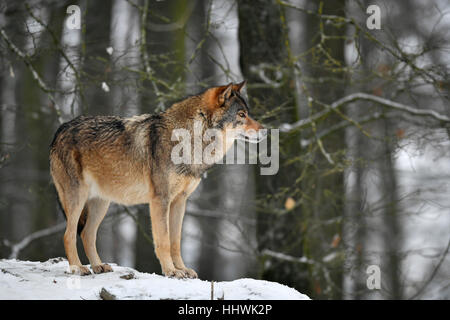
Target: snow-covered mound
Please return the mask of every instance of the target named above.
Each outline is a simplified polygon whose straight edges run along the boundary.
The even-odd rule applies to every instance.
[[[200,299],[211,299],[211,282],[197,279],[185,279],[181,280],[168,278],[155,274],[141,273],[131,268],[123,267],[111,264],[114,270],[112,273],[96,274],[81,277],[67,273],[68,263],[66,259],[60,258],[55,258],[44,262],[37,262],[14,260],[0,260],[0,299]],[[213,289],[214,299],[236,300],[259,299],[309,300],[309,297],[300,293],[296,290],[278,283],[260,280],[248,279],[240,279],[234,281],[214,282]]]

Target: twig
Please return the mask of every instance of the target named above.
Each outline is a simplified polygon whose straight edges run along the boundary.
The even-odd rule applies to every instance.
[[[148,235],[145,230],[139,222],[137,218],[134,214],[130,212],[129,208],[123,205],[121,205],[121,207],[125,212],[128,215],[133,219],[138,228],[138,229],[147,241],[151,244],[153,244],[153,240],[152,240],[151,236]]]
[[[192,0],[187,2],[187,6],[181,17],[176,21],[170,23],[164,24],[160,24],[149,22],[148,25],[150,30],[158,32],[166,32],[178,30],[184,28],[184,27],[189,19],[195,7],[197,0]]]
[[[450,249],[450,240],[449,240],[446,248],[443,253],[441,258],[436,266],[428,279],[422,286],[414,295],[409,298],[409,300],[415,299],[422,294],[424,290],[430,283],[436,275],[438,271],[446,257]]]
[[[304,256],[300,257],[295,257],[278,252],[273,251],[268,249],[264,249],[260,254],[276,258],[282,260],[290,262],[293,262],[305,264],[313,264],[316,262]]]
[[[440,114],[433,110],[419,109],[393,101],[373,95],[364,93],[354,93],[338,100],[331,105],[331,108],[334,109],[342,105],[352,102],[356,100],[365,100],[375,102],[383,106],[409,113],[413,115],[420,116],[428,116],[442,122],[450,123],[450,118],[444,115]]]
[[[44,229],[37,231],[27,236],[19,242],[12,245],[8,242],[10,241],[5,240],[4,243],[12,249],[11,253],[9,257],[9,259],[16,259],[21,250],[22,250],[30,244],[30,242],[34,241],[34,240],[60,232],[64,230],[66,225],[66,221],[57,225]]]
[[[304,256],[300,257],[295,257],[278,252],[273,251],[268,249],[264,249],[261,253],[263,255],[268,256],[282,260],[290,262],[305,264],[310,265],[315,265],[319,267],[322,271],[325,278],[328,284],[337,290],[340,290],[336,285],[331,278],[330,272],[328,270],[326,266],[322,263],[311,259]]]
[[[433,110],[419,109],[393,101],[373,95],[364,93],[355,93],[344,97],[336,101],[329,105],[319,102],[322,105],[326,107],[326,109],[317,113],[306,119],[300,120],[292,124],[282,124],[279,128],[281,132],[289,132],[293,130],[308,126],[317,120],[327,115],[335,109],[354,101],[359,100],[364,100],[374,102],[383,106],[386,107],[408,113],[415,116],[427,116],[444,123],[450,123],[450,118]]]
[[[353,120],[352,118],[352,122],[347,121],[349,120],[344,120],[316,134],[320,138],[322,138],[334,132],[347,127],[353,124],[353,122],[357,123],[359,128],[362,124],[385,117],[389,118],[392,114],[393,113],[382,114],[384,113],[377,112],[373,114],[356,120]],[[313,139],[309,139],[307,140],[302,140],[301,144],[303,148],[309,145],[313,142]]]
[[[19,49],[9,38],[3,28],[0,28],[0,34],[12,52],[13,52],[20,58],[21,58],[31,73],[33,78],[38,84],[42,91],[43,91],[47,94],[49,98],[52,103],[57,115],[58,123],[62,124],[63,122],[62,116],[61,118],[62,113],[59,107],[56,102],[56,101],[51,92],[54,92],[55,90],[50,89],[40,76],[36,70],[31,63],[30,57]]]
[[[147,78],[151,81],[153,89],[158,99],[158,104],[157,111],[161,111],[165,109],[165,106],[161,97],[161,93],[159,89],[154,80],[152,80],[154,72],[149,63],[149,58],[147,50],[146,33],[147,16],[149,4],[149,0],[145,0],[143,8],[138,7],[138,9],[142,11],[141,14],[141,19],[140,42],[140,48],[141,58],[144,66],[144,70]]]
[[[50,35],[57,49],[70,68],[71,68],[76,80],[76,87],[78,87],[81,100],[85,102],[85,99],[83,91],[82,84],[79,71],[70,59],[64,49],[61,45],[59,40],[57,36],[53,30],[39,18],[33,13],[29,5],[25,4],[27,10],[32,18],[42,26]]]
[[[262,251],[262,254],[268,256],[276,258],[282,260],[290,262],[305,264],[318,266],[322,271],[325,278],[328,284],[332,286],[333,288],[338,289],[331,278],[331,276],[327,268],[324,264],[314,260],[308,258],[304,256],[300,257],[295,257],[267,249],[266,249]]]
[[[100,292],[100,298],[103,300],[117,300],[117,297],[113,294],[108,291],[104,288],[102,288]]]

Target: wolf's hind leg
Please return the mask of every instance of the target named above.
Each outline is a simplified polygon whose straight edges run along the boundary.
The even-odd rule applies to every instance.
[[[96,241],[97,231],[99,226],[106,214],[110,203],[110,201],[98,198],[90,199],[86,202],[87,210],[87,220],[85,225],[81,233],[81,237],[83,244],[85,252],[89,260],[92,269],[94,273],[113,272],[112,268],[107,264],[103,264],[97,252],[96,245]]]
[[[86,186],[78,186],[77,190],[72,189],[70,194],[59,195],[61,200],[67,217],[67,224],[64,236],[64,245],[69,264],[70,270],[73,273],[83,275],[91,274],[90,273],[89,269],[81,264],[77,251],[76,240],[78,222],[84,205],[87,199],[88,194]]]

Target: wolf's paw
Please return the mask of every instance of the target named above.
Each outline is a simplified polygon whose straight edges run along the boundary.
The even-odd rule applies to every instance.
[[[185,267],[186,268],[182,268],[178,269],[184,273],[184,278],[187,278],[194,279],[198,278],[198,276],[196,272],[193,269]]]
[[[80,265],[82,266],[74,265],[70,265],[69,267],[70,273],[82,276],[86,275],[90,275],[91,273],[87,267]]]
[[[93,272],[96,274],[102,273],[113,272],[113,270],[110,265],[109,265],[105,263],[104,264],[93,266],[92,267]]]
[[[163,271],[164,275],[167,277],[181,279],[186,278],[185,273],[181,270],[177,269],[173,268],[175,269],[169,269],[165,271]]]

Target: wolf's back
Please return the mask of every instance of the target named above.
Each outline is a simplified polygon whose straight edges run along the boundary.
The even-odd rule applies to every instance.
[[[87,146],[91,143],[97,143],[108,142],[108,140],[114,140],[120,137],[120,136],[125,130],[125,118],[123,118],[112,116],[80,116],[72,120],[61,125],[57,130],[51,145],[51,151],[54,152],[64,144],[68,146]]]

